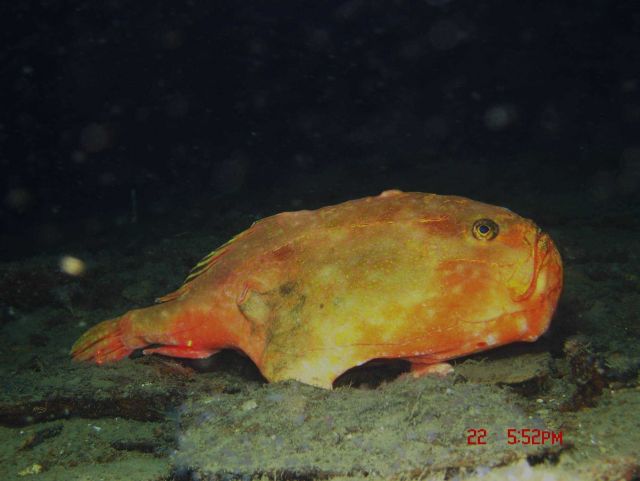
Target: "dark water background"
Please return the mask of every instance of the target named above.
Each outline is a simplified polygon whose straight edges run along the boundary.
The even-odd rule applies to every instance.
[[[589,194],[596,204],[636,202],[640,182],[640,8],[635,1],[595,1],[573,2],[442,0],[390,1],[152,1],[113,2],[67,1],[24,1],[1,7],[0,88],[0,256],[6,260],[59,250],[73,241],[113,245],[133,220],[168,235],[198,228],[228,212],[249,212],[256,217],[375,194],[387,188],[459,194],[499,203],[527,191],[523,213],[540,192]]]

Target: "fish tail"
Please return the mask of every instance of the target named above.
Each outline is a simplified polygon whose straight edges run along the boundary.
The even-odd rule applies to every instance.
[[[127,313],[124,316],[104,321],[91,328],[82,335],[74,344],[71,349],[70,353],[74,361],[86,361],[100,364],[117,361],[126,357],[134,350],[145,345],[133,346],[125,344],[125,339],[123,325],[123,321],[127,319]]]

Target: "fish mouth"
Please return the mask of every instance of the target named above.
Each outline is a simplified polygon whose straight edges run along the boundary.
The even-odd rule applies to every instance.
[[[496,336],[492,342],[486,341],[493,336],[481,338],[475,347],[476,351],[490,348],[516,341],[534,341],[540,337],[548,327],[560,296],[563,283],[563,274],[561,257],[555,245],[549,236],[538,229],[533,236],[529,237],[529,243],[531,250],[528,260],[527,273],[518,289],[510,291],[510,297],[513,302],[509,309],[497,316],[475,322],[481,322],[494,326]],[[490,331],[484,330],[485,335]]]
[[[549,290],[552,284],[556,284],[561,283],[561,279],[553,279],[558,277],[557,271],[561,269],[561,263],[559,254],[554,244],[549,235],[543,232],[538,228],[536,234],[535,240],[532,247],[533,267],[533,271],[528,285],[524,291],[513,298],[514,302],[523,302],[529,299],[537,292]],[[544,279],[544,285],[539,285],[540,279]]]

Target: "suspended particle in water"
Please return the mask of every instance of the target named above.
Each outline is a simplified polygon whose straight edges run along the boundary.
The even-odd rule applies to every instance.
[[[428,34],[431,45],[437,50],[448,50],[458,45],[462,41],[466,39],[467,35],[457,24],[449,20],[443,19],[435,22],[431,27]]]
[[[59,266],[61,271],[69,275],[77,277],[81,275],[85,272],[86,268],[85,264],[82,260],[72,256],[63,256],[60,260]]]
[[[33,199],[29,191],[21,188],[15,188],[8,191],[5,200],[5,204],[10,208],[20,213],[25,212],[32,203]]]
[[[108,128],[104,125],[96,123],[91,123],[83,128],[80,135],[80,144],[84,152],[94,153],[99,152],[107,148],[111,145],[111,136]]]
[[[512,105],[501,104],[503,105],[495,105],[487,110],[484,115],[484,125],[490,130],[497,131],[502,130],[510,126],[516,120],[516,112]]]

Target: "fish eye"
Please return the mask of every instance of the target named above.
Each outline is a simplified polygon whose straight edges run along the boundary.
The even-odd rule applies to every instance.
[[[475,238],[479,240],[484,240],[486,241],[494,239],[499,233],[499,228],[497,224],[493,220],[489,219],[480,219],[475,221],[472,228],[472,232]]]

